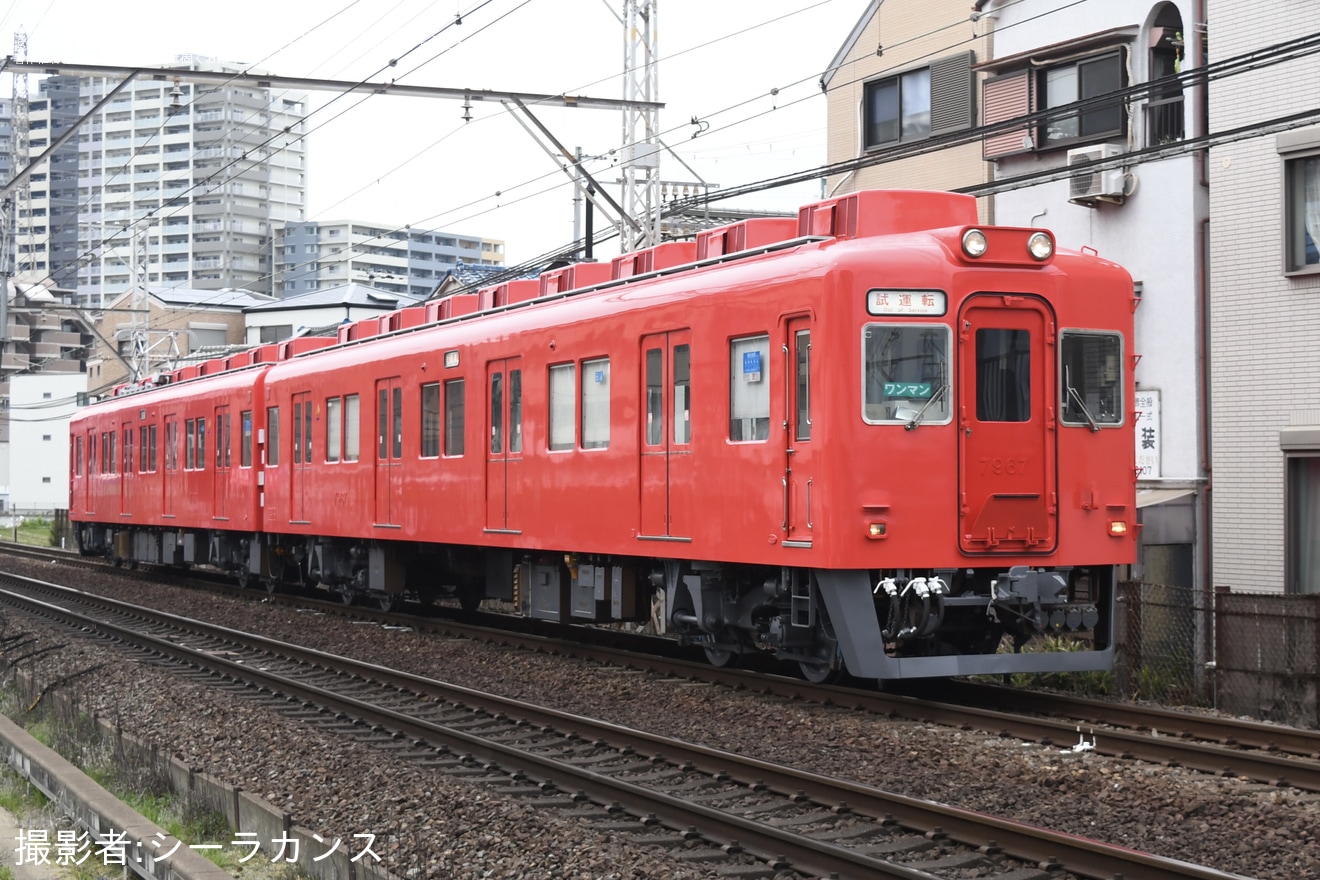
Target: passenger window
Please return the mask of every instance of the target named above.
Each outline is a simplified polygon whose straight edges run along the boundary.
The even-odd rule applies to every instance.
[[[187,419],[185,426],[185,470],[191,470],[196,468],[196,419]]]
[[[278,466],[280,457],[280,412],[277,406],[267,407],[266,465],[271,466]]]
[[[610,371],[608,358],[582,361],[582,421],[581,432],[583,448],[605,448],[609,446],[610,430]]]
[[[421,385],[421,416],[422,428],[420,454],[423,457],[438,457],[440,453],[440,386],[438,382]]]
[[[730,341],[730,441],[767,441],[769,434],[769,335],[762,335]]]
[[[647,446],[660,446],[663,440],[663,353],[661,349],[648,349],[646,353],[646,423],[645,442]]]
[[[293,464],[302,464],[302,411],[303,405],[301,401],[295,401],[293,405]]]
[[[673,403],[674,407],[673,430],[673,442],[681,444],[691,443],[690,354],[690,350],[687,344],[674,346],[673,353]]]
[[[245,467],[251,467],[252,463],[253,441],[252,411],[243,411],[240,416],[241,426],[240,466]],[[154,448],[154,437],[153,440],[153,464],[155,459]]]
[[[127,475],[133,471],[133,432],[132,428],[125,428],[123,432],[123,467],[122,472]]]
[[[396,385],[392,390],[393,408],[392,424],[393,428],[392,457],[396,461],[402,458],[402,405],[402,388]]]
[[[1020,329],[978,329],[976,333],[977,419],[983,422],[1025,422],[1031,419],[1031,356],[1029,331]]]
[[[951,395],[949,387],[949,355],[952,331],[946,326],[909,324],[897,325],[868,324],[863,329],[863,421],[872,424],[908,424],[919,418],[922,424],[945,424],[951,420]]]
[[[458,379],[445,382],[445,456],[460,456],[464,454],[465,398],[464,379]]]
[[[197,449],[196,466],[199,470],[204,469],[206,459],[205,455],[206,445],[206,420],[200,417],[197,421]]]
[[[503,452],[503,392],[502,387],[503,373],[493,373],[490,377],[490,412],[491,424],[490,453],[499,454]]]
[[[139,472],[144,473],[148,471],[148,426],[142,425],[139,429]]]
[[[337,462],[341,459],[342,443],[342,403],[340,397],[331,397],[326,399],[326,454],[325,461],[330,462]]]
[[[1062,367],[1062,379],[1060,387],[1062,422],[1067,425],[1082,425],[1091,427],[1120,424],[1123,420],[1123,398],[1122,337],[1116,334],[1065,331],[1061,334],[1060,355]]]
[[[508,436],[510,453],[520,453],[522,449],[521,434],[521,403],[521,370],[515,369],[509,371],[508,389],[509,399],[509,415]]]
[[[353,462],[359,459],[360,451],[360,408],[359,395],[353,394],[344,396],[344,444],[343,459],[347,462]]]
[[[551,366],[549,373],[550,410],[549,417],[549,448],[553,451],[574,449],[575,417],[575,364],[570,363]]]

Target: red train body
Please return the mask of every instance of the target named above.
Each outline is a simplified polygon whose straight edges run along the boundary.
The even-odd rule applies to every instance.
[[[427,600],[453,589],[466,604],[502,597],[534,617],[589,621],[659,619],[721,663],[759,649],[797,660],[813,679],[845,667],[861,677],[890,678],[1108,667],[1115,567],[1133,561],[1135,540],[1131,279],[1121,268],[1091,255],[1057,253],[1043,231],[977,226],[974,199],[946,193],[887,191],[854,194],[803,208],[797,221],[751,221],[703,233],[695,245],[673,245],[543,275],[538,288],[516,283],[345,328],[337,340],[295,340],[164,377],[169,382],[91,405],[74,420],[71,511],[83,550],[131,561],[210,564],[264,584],[313,583],[390,604],[405,595]],[[1013,652],[1036,634],[1089,634],[1089,651]]]

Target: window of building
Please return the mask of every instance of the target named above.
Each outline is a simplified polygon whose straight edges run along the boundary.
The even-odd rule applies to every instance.
[[[862,350],[863,394],[863,420],[870,424],[908,424],[920,414],[922,424],[944,424],[951,420],[951,395],[948,388],[949,374],[950,331],[948,327],[916,324],[887,325],[869,324],[863,328]]]
[[[1094,140],[1123,134],[1126,115],[1122,100],[1097,101],[1097,97],[1122,89],[1126,83],[1122,51],[1117,51],[1094,58],[1071,62],[1046,69],[1039,73],[1043,108],[1049,109],[1082,102],[1083,106],[1076,111],[1049,119],[1041,125],[1041,140],[1043,145],[1054,145],[1066,142]]]
[[[1060,395],[1060,408],[1063,424],[1096,428],[1102,425],[1117,425],[1123,422],[1122,337],[1116,334],[1065,331],[1061,334],[1060,353],[1061,368]]]
[[[444,430],[445,436],[444,447],[446,456],[460,456],[464,454],[464,428],[465,424],[464,379],[457,379],[445,382],[445,419]]]
[[[965,52],[934,61],[932,65],[864,83],[863,90],[862,125],[862,147],[868,149],[904,141],[910,141],[969,128],[974,123],[972,53]]]
[[[280,412],[277,406],[267,407],[266,426],[266,443],[265,450],[266,458],[265,465],[270,466],[278,466],[280,457]]]
[[[421,442],[420,453],[422,457],[438,457],[440,453],[440,386],[438,382],[421,385]]]
[[[550,410],[549,417],[549,448],[553,451],[569,450],[575,447],[575,364],[570,363],[551,366],[549,373]]]
[[[1285,431],[1286,479],[1286,511],[1285,522],[1286,548],[1286,592],[1294,594],[1309,594],[1320,593],[1320,543],[1314,539],[1320,532],[1320,453],[1320,448],[1302,449],[1289,452]]]
[[[1313,155],[1285,159],[1286,245],[1286,268],[1288,272],[1307,272],[1320,271],[1320,153]]]
[[[769,436],[770,382],[769,335],[760,335],[730,341],[730,441],[766,441]]]
[[[605,448],[609,446],[610,430],[610,366],[608,357],[582,361],[582,383],[581,394],[582,404],[581,435],[583,448]]]
[[[989,160],[1033,151],[1050,150],[1126,136],[1128,115],[1126,101],[1118,96],[1106,100],[1104,96],[1127,87],[1127,48],[1116,44],[1130,40],[1129,36],[1108,34],[1085,38],[1059,50],[1056,64],[1034,55],[1029,59],[1017,56],[989,65],[994,71],[982,84],[983,124],[991,126],[1040,111],[1076,105],[1072,111],[1063,110],[1038,125],[999,130],[983,139],[983,157]]]

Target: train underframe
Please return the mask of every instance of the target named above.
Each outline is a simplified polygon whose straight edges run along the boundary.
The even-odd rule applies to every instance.
[[[821,683],[845,671],[858,678],[891,679],[1108,669],[1113,661],[1114,567],[1043,568],[1026,566],[879,571],[756,566],[686,560],[656,559],[209,530],[140,528],[84,523],[77,529],[80,551],[128,564],[205,565],[231,574],[242,585],[274,591],[294,587],[321,587],[349,602],[364,600],[390,611],[407,599],[427,603],[449,596],[471,611],[485,599],[500,599],[521,615],[560,622],[648,624],[701,647],[713,665],[730,665],[745,655],[767,653],[798,664],[804,677]]]

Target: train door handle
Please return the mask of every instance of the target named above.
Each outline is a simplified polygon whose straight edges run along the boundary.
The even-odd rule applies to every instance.
[[[789,484],[786,474],[781,480],[783,489],[783,519],[782,528],[786,533],[788,529],[789,501]]]
[[[809,530],[814,529],[811,512],[812,508],[811,500],[812,492],[812,485],[815,478],[809,478],[807,482],[806,493],[806,523]]]

